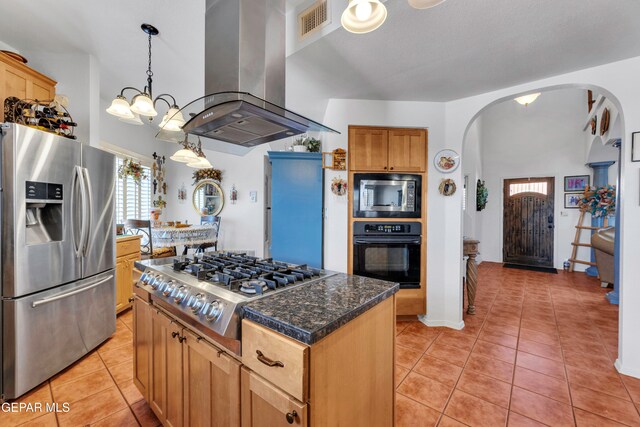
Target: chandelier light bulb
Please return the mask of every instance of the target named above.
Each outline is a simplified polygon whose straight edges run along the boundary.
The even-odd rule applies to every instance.
[[[150,117],[154,117],[158,114],[154,107],[153,102],[148,94],[145,93],[134,96],[133,103],[131,106],[131,111],[140,115]]]
[[[367,1],[365,2],[361,2],[356,6],[355,10],[355,14],[357,18],[361,21],[365,21],[370,17],[372,12],[372,8],[371,4]]]

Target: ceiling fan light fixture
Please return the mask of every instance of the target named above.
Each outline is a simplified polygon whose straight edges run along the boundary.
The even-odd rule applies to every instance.
[[[533,94],[528,94],[514,99],[515,101],[524,106],[527,106],[535,101],[541,94],[542,93],[531,93]]]
[[[386,19],[387,15],[386,7],[378,0],[350,0],[348,5],[341,17],[341,24],[347,31],[358,34],[363,34],[373,31],[381,26]]]
[[[446,0],[408,0],[409,5],[417,9],[426,9],[434,7],[444,2]]]

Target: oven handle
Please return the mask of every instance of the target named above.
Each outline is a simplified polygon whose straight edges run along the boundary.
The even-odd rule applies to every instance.
[[[354,238],[354,244],[382,244],[386,243],[395,244],[421,244],[421,238],[416,238],[410,239],[404,238],[392,239],[388,238],[384,239],[376,238]]]
[[[32,307],[35,308],[41,305],[56,301],[62,299],[81,293],[94,288],[112,279],[114,275],[110,275],[103,279],[88,286],[68,292],[49,298],[39,300],[32,303]]]

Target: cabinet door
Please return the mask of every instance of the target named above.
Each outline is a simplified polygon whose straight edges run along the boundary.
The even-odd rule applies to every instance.
[[[388,166],[388,131],[380,129],[350,128],[349,133],[349,169],[355,171],[386,171]]]
[[[242,399],[241,403],[242,413],[242,427],[286,427],[291,425],[304,427],[308,426],[308,406],[291,397],[254,373],[242,367]]]
[[[132,295],[128,288],[131,288],[132,280],[132,273],[131,264],[126,257],[122,257],[116,259],[116,313],[124,309],[128,304],[128,298]]]
[[[240,363],[201,338],[185,330],[184,335],[186,339],[183,343],[184,425],[192,427],[198,426],[209,427],[240,427]]]
[[[424,172],[426,169],[426,132],[423,130],[417,130],[403,129],[401,130],[390,130],[388,135],[389,153],[389,170],[403,172]]]
[[[151,317],[152,309],[150,305],[138,297],[135,297],[133,305],[133,329],[134,355],[133,364],[134,368],[133,379],[135,384],[147,401],[149,400],[150,375],[152,342],[151,327]]]
[[[178,340],[182,337],[183,329],[167,316],[157,310],[153,310],[151,315],[152,335],[152,357],[150,397],[150,406],[161,422],[166,426],[178,427],[182,426],[183,416],[182,351],[182,343]]]

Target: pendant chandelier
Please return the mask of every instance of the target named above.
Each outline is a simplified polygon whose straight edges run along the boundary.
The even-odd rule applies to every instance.
[[[347,31],[358,34],[363,34],[373,31],[381,26],[386,19],[387,15],[386,7],[382,4],[380,0],[349,0],[348,5],[341,17],[341,24]],[[417,9],[427,9],[439,5],[446,0],[408,0],[409,5]]]
[[[165,130],[172,131],[180,131],[185,122],[184,118],[173,96],[169,94],[161,94],[153,99],[152,82],[153,72],[151,67],[152,47],[152,37],[160,34],[157,28],[147,23],[141,25],[142,31],[148,35],[148,57],[147,84],[142,91],[134,87],[124,87],[119,94],[112,102],[106,112],[117,117],[124,122],[137,125],[142,125],[143,123],[140,116],[148,117],[150,121],[159,114],[155,108],[158,101],[164,101],[170,109],[164,116],[159,126]],[[129,102],[123,93],[128,90],[137,92]]]
[[[207,169],[212,167],[211,163],[206,158],[202,150],[201,142],[199,136],[197,144],[189,142],[186,133],[185,138],[181,143],[183,148],[180,149],[169,158],[177,162],[186,163],[187,166],[198,169]]]

